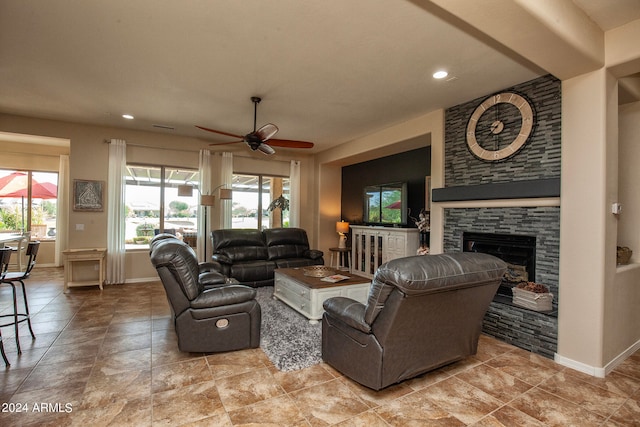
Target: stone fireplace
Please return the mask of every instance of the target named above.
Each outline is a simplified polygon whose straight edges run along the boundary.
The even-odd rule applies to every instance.
[[[493,301],[510,304],[513,296],[512,288],[522,282],[535,281],[535,236],[527,236],[507,234],[463,232],[463,252],[477,252],[489,254],[498,257],[507,263],[508,268]]]
[[[558,314],[560,215],[561,135],[561,85],[559,80],[549,75],[503,90],[520,94],[530,101],[535,111],[534,129],[525,147],[513,156],[501,161],[489,161],[478,158],[470,153],[466,140],[466,129],[470,116],[486,96],[446,109],[445,116],[444,160],[444,187],[432,190],[432,201],[442,208],[443,222],[443,235],[442,248],[444,252],[479,251],[496,255],[512,265],[510,269],[516,280],[524,279],[546,285],[554,296],[553,309],[549,312],[538,312],[511,304],[510,284],[505,281],[499,294],[490,305],[483,322],[483,332],[522,348],[553,359],[557,346]],[[519,120],[514,116],[504,120]]]
[[[526,251],[534,258],[526,260],[527,274],[531,274],[529,280],[547,285],[554,296],[552,312],[537,312],[513,305],[509,295],[498,295],[491,304],[483,322],[483,332],[525,349],[552,358],[557,349],[557,318],[559,259],[559,236],[560,208],[552,205],[551,207],[505,207],[471,208],[446,208],[444,219],[444,252],[459,252],[465,250],[465,237],[486,237],[490,235],[498,238],[490,243],[475,243],[477,249],[491,253],[516,265],[526,258],[521,248],[506,248],[516,240],[515,236],[525,236],[524,242],[536,245]],[[477,241],[466,239],[468,244]]]

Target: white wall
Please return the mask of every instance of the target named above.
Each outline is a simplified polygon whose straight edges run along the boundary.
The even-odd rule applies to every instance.
[[[619,106],[619,201],[624,209],[618,219],[618,245],[627,246],[634,250],[632,261],[640,263],[640,190],[640,181],[640,102]]]

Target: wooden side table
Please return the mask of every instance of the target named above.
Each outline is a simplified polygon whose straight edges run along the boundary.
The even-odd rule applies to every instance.
[[[337,256],[335,267],[338,270],[350,270],[351,262],[351,247],[340,248],[338,247],[333,247],[328,249],[331,253],[330,262],[330,267],[334,267],[334,254],[338,255]]]
[[[66,292],[69,287],[88,286],[98,285],[102,291],[105,279],[106,265],[105,261],[106,255],[106,248],[88,248],[86,249],[70,249],[63,251],[65,257],[64,266],[65,271],[64,292]],[[73,278],[73,263],[78,262],[86,262],[88,261],[96,262],[99,264],[98,273],[98,278],[93,280],[85,280],[75,281]]]

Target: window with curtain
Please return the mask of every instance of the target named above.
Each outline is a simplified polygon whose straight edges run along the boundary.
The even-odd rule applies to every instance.
[[[125,237],[127,249],[143,248],[147,247],[150,239],[158,233],[170,233],[185,241],[195,248],[198,226],[197,215],[199,199],[198,183],[199,179],[199,173],[197,169],[178,168],[160,165],[142,165],[128,164],[126,169],[125,206],[125,214],[126,228]],[[179,185],[190,185],[194,188],[191,196],[178,196],[178,189]]]
[[[26,170],[4,170],[0,171],[0,231],[31,231],[31,237],[41,240],[54,240],[56,235],[57,197],[57,189],[58,173]]]
[[[286,177],[256,175],[234,174],[232,188],[233,192],[232,207],[232,228],[254,228],[262,230],[269,228],[289,227],[290,179]]]

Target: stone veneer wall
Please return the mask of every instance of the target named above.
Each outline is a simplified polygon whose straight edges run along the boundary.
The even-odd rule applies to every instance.
[[[470,232],[527,235],[536,237],[536,282],[548,285],[554,297],[554,313],[557,313],[559,273],[558,267],[559,253],[559,207],[514,207],[510,208],[445,208],[444,220],[445,224],[444,252],[462,252],[462,231]],[[557,315],[534,312],[523,308],[511,306],[496,302],[492,302],[483,321],[483,332],[522,348],[547,357],[553,358],[557,348]]]
[[[446,252],[462,252],[462,232],[491,233],[536,236],[536,249],[535,270],[536,282],[546,284],[554,296],[554,307],[557,307],[558,295],[559,269],[558,263],[559,257],[559,241],[560,207],[513,207],[511,208],[451,208],[445,209],[444,220],[445,224],[444,243],[443,247]]]
[[[526,145],[514,157],[498,162],[488,162],[480,160],[473,156],[468,149],[465,136],[468,120],[474,110],[487,96],[447,109],[445,115],[445,187],[507,182],[560,177],[561,169],[561,82],[551,75],[548,75],[501,91],[514,91],[523,95],[532,102],[536,117],[532,134]],[[515,118],[504,117],[508,121]],[[518,111],[514,109],[507,111]]]
[[[443,248],[445,252],[462,252],[462,235],[463,231],[474,232],[529,235],[536,236],[536,282],[547,284],[554,295],[554,316],[504,304],[492,302],[483,322],[484,332],[517,346],[547,357],[553,357],[557,347],[557,305],[559,281],[559,244],[560,208],[553,206],[535,207],[484,207],[480,208],[454,207],[444,209],[444,237]],[[561,176],[561,82],[551,74],[501,91],[514,91],[526,97],[532,102],[536,117],[533,133],[524,148],[511,158],[498,162],[488,162],[477,159],[468,150],[465,137],[467,122],[474,109],[491,94],[451,108],[445,112],[445,187],[454,187],[556,178]]]

